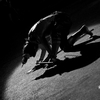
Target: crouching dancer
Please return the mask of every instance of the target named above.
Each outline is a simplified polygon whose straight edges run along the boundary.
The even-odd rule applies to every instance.
[[[26,63],[28,58],[31,56],[35,57],[35,55],[38,49],[41,49],[42,50],[39,60],[38,59],[37,63],[45,61],[45,62],[49,61],[49,60],[53,62],[54,61],[56,61],[56,58],[58,50],[59,47],[66,52],[66,50],[68,47],[68,45],[72,45],[72,47],[74,43],[80,38],[81,38],[82,35],[87,34],[91,35],[92,37],[92,35],[89,31],[85,25],[83,25],[81,29],[70,37],[71,38],[67,39],[67,35],[69,35],[69,33],[72,23],[70,19],[67,15],[68,14],[58,11],[56,11],[51,14],[41,19],[35,24],[33,26],[30,30],[28,34],[28,38],[26,39],[26,43],[23,49],[23,56],[22,63],[24,64]],[[48,57],[44,60],[43,60],[45,56],[47,50],[48,54]],[[48,38],[49,36],[49,40]]]
[[[66,38],[67,35],[65,34],[69,34],[69,30],[71,26],[71,22],[69,18],[66,14],[67,13],[59,12],[61,11],[56,11],[51,14],[39,20],[30,30],[28,34],[28,37],[26,41],[26,44],[23,49],[23,56],[22,63],[24,64],[26,63],[28,58],[31,56],[35,57],[36,51],[40,48],[42,50],[41,55],[38,61],[38,63],[41,62],[43,62],[43,60],[45,56],[46,50],[48,53],[48,57],[44,60],[45,62],[49,61],[53,62],[56,61],[56,57],[57,55],[58,49],[61,45],[61,41],[62,41],[62,45],[65,46]],[[48,38],[49,36],[49,40]]]

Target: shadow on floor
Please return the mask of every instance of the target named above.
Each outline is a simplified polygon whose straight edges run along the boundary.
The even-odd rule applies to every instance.
[[[51,77],[57,74],[61,74],[60,75],[65,72],[69,72],[73,70],[85,67],[90,64],[96,60],[100,57],[100,42],[96,42],[98,43],[91,43],[86,45],[85,46],[83,42],[83,44],[78,46],[77,48],[81,48],[80,49],[82,56],[75,58],[71,59],[67,59],[63,61],[58,61],[57,63],[57,67],[55,67],[49,70],[45,71],[45,73],[44,74],[40,76],[35,79],[36,80],[48,77]]]

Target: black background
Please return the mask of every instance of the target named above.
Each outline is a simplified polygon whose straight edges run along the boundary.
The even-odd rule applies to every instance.
[[[39,19],[44,17],[56,10],[64,11],[69,14],[70,17],[73,23],[73,25],[71,29],[71,31],[78,29],[81,25],[85,23],[85,24],[90,25],[95,23],[99,23],[100,7],[100,0],[93,1],[91,0],[74,0],[76,1],[71,0],[67,0],[67,3],[66,0],[40,0],[42,1],[36,0],[28,0],[29,1],[21,0],[1,0],[0,3],[0,52],[0,61],[2,70],[6,70],[4,69],[8,67],[4,65],[6,65],[11,62],[13,62],[13,60],[17,58],[17,61],[21,56],[21,52],[24,42],[24,38],[27,37],[27,34],[29,30],[35,22],[37,22]]]
[[[0,77],[4,79],[10,70],[14,69],[20,61],[21,59],[21,55],[22,55],[21,51],[23,47],[24,41],[25,43],[24,38],[27,37],[27,34],[29,30],[35,22],[37,22],[39,19],[44,17],[48,15],[56,10],[64,11],[69,14],[70,17],[73,23],[73,25],[71,29],[71,31],[77,30],[81,25],[85,24],[89,26],[100,22],[100,0],[0,0],[0,65]],[[2,83],[5,80],[1,80]]]
[[[57,10],[66,11],[64,12],[68,13],[72,20],[73,24],[71,31],[74,30],[80,26],[85,23],[88,25],[99,22],[100,4],[99,0],[94,1],[90,0],[74,0],[76,1],[70,0],[47,0],[49,1],[45,0],[27,0],[29,1],[21,0],[1,0],[0,3],[0,40],[1,46],[0,44],[1,50],[0,56],[1,60],[1,65],[6,63],[8,59],[9,60],[15,59],[12,57],[14,57],[20,53],[24,42],[24,38],[27,37],[27,34],[32,25],[40,19],[48,15],[54,11]]]

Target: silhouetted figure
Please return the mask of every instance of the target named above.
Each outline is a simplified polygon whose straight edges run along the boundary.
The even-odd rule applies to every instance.
[[[35,57],[35,55],[38,49],[42,49],[42,52],[38,61],[37,60],[37,64],[39,62],[49,62],[47,61],[55,62],[56,60],[57,53],[58,51],[59,46],[61,49],[62,50],[66,52],[66,51],[71,45],[72,47],[74,43],[83,36],[83,35],[88,34],[91,36],[92,36],[92,34],[84,24],[81,29],[70,37],[68,40],[67,37],[69,34],[72,23],[70,19],[67,15],[66,13],[58,11],[55,11],[55,12],[41,19],[34,25],[33,26],[30,30],[28,34],[28,39],[26,39],[26,44],[27,44],[23,50],[23,61],[22,59],[23,64],[26,63],[27,59],[31,56]],[[44,61],[45,54],[47,50],[48,52],[48,56]]]
[[[28,34],[28,39],[26,40],[27,46],[24,46],[26,47],[23,50],[23,55],[29,54],[26,58],[29,58],[29,56],[34,56],[33,57],[35,56],[34,53],[37,53],[35,52],[37,51],[33,52],[33,55],[30,55],[30,53],[31,51],[31,49],[27,50],[24,50],[27,49],[28,49],[28,45],[30,45],[30,43],[34,45],[33,46],[37,46],[35,48],[38,48],[34,50],[37,50],[40,48],[42,49],[42,52],[40,58],[38,62],[42,62],[45,56],[46,50],[47,50],[49,54],[48,53],[48,57],[43,61],[50,61],[48,60],[55,61],[56,59],[56,57],[59,46],[61,46],[61,40],[62,42],[62,47],[63,47],[67,35],[65,34],[69,34],[69,31],[72,23],[71,22],[69,18],[66,14],[66,13],[61,12],[59,11],[55,11],[55,12],[51,14],[46,17],[39,20],[30,30]],[[26,61],[26,59],[25,61],[23,57],[23,63],[27,62]],[[33,44],[37,44],[38,46],[35,45]],[[35,47],[31,47],[33,48]],[[27,51],[29,52],[26,52]]]

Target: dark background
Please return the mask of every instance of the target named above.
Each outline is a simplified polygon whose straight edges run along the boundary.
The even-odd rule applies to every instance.
[[[76,30],[78,29],[84,24],[88,25],[88,26],[96,24],[100,22],[100,0],[0,0],[0,65],[0,83],[5,84],[5,80],[6,80],[13,69],[15,69],[21,60],[22,50],[24,43],[24,38],[26,38],[29,30],[39,19],[44,17],[50,14],[56,10],[65,11],[70,17],[73,23],[71,30],[71,32]],[[0,90],[4,89],[3,88],[2,85],[0,85]]]
[[[24,0],[0,0],[0,37],[0,44],[1,42],[0,48],[1,54],[0,52],[1,60],[1,65],[3,65],[15,58],[17,56],[21,55],[21,52],[24,41],[24,38],[27,37],[27,34],[29,30],[35,22],[37,22],[39,19],[44,17],[48,15],[54,11],[57,10],[66,11],[64,12],[68,13],[72,20],[73,24],[71,31],[77,29],[83,24],[86,23],[84,24],[90,25],[95,23],[99,23],[100,7],[100,0],[62,0]]]
[[[71,31],[78,29],[82,24],[91,25],[97,23],[99,23],[100,19],[99,20],[100,10],[100,0],[66,0],[68,1],[64,0],[27,0],[0,0],[0,45],[0,61],[2,70],[8,69],[6,65],[14,61],[17,63],[18,59],[21,59],[21,52],[24,42],[24,38],[27,37],[27,34],[29,30],[35,22],[37,22],[39,19],[44,17],[56,10],[64,11],[69,14],[70,17],[73,23],[73,25],[71,29]],[[17,61],[14,60],[17,59]],[[3,74],[3,71],[2,72]]]
[[[56,10],[65,11],[70,17],[73,23],[73,25],[71,29],[71,32],[78,29],[81,25],[85,24],[89,26],[100,22],[100,0],[0,0],[0,65],[0,78],[6,79],[4,78],[7,74],[8,76],[9,71],[14,69],[21,60],[21,56],[22,54],[21,52],[23,47],[24,41],[25,43],[24,38],[27,37],[27,34],[29,30],[35,22],[37,22],[39,19],[44,17],[50,14]],[[1,80],[2,83],[5,80]]]

